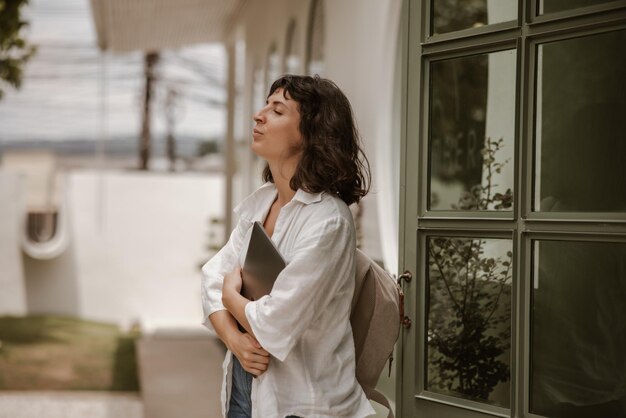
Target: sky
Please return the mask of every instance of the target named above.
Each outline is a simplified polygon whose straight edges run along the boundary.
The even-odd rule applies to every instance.
[[[27,39],[38,48],[37,54],[27,63],[22,87],[19,91],[7,90],[4,99],[0,101],[0,142],[26,140],[96,140],[102,136],[103,128],[110,138],[139,136],[141,122],[143,86],[143,55],[140,51],[124,54],[104,54],[98,49],[89,0],[31,0],[23,9],[24,16],[30,24],[25,33]],[[155,137],[163,136],[165,131],[165,98],[168,88],[174,88],[178,94],[175,116],[175,135],[179,137],[221,138],[225,130],[225,53],[221,44],[203,44],[176,50],[162,51],[162,58],[158,68],[159,80],[157,84],[152,127]]]

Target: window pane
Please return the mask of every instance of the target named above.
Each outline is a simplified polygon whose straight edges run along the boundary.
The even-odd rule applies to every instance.
[[[431,6],[432,12],[432,34],[439,34],[496,23],[514,20],[517,18],[518,4],[516,0],[432,0]]]
[[[586,7],[609,2],[614,0],[539,0],[539,14],[543,14],[556,12]]]
[[[514,137],[515,125],[516,52],[512,50],[439,61],[431,63],[430,140],[429,210],[510,210],[512,206]]]
[[[626,43],[626,30],[539,45],[537,58],[536,145],[535,189],[534,208],[541,211],[578,212],[614,212],[626,210],[626,165],[623,160],[626,152],[626,57],[623,50]]]
[[[512,244],[510,240],[432,237],[428,242],[427,363],[426,389],[431,391],[508,408],[510,403],[509,389],[510,385],[511,287],[512,273],[511,256]]]
[[[574,418],[583,417],[603,417],[626,418],[626,243],[616,243],[540,241],[534,243],[535,267],[533,278],[531,336],[531,392],[530,406],[531,412],[546,416]]]

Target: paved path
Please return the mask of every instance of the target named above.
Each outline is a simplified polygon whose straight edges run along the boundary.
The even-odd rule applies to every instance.
[[[157,333],[141,338],[138,342],[137,349],[141,389],[141,393],[92,392],[84,391],[0,391],[0,418],[215,418],[221,416],[220,395],[222,372],[222,364],[225,352],[223,346],[206,332],[192,332],[170,331]]]
[[[142,392],[138,394],[103,392],[42,392],[30,391],[18,392],[0,391],[0,418],[219,418],[221,414],[221,407],[219,402],[224,352],[223,346],[205,333],[177,333],[158,333],[142,338],[138,343],[139,372]],[[387,412],[385,408],[373,402],[377,413],[376,417],[387,417]],[[385,388],[395,377],[385,378],[382,383]]]
[[[60,391],[50,392],[24,391],[0,391],[0,418],[139,418],[143,418],[143,406],[139,395],[125,394],[118,394],[107,392],[64,392]]]
[[[216,418],[221,416],[220,396],[222,376],[222,366],[225,350],[219,341],[210,337],[206,330],[202,333],[191,334],[177,333],[157,333],[151,336],[142,338],[138,343],[138,351],[140,378],[145,414],[145,418]]]

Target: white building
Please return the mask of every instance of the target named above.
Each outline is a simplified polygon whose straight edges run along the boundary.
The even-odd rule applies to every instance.
[[[260,184],[260,165],[248,148],[253,113],[263,102],[271,81],[283,72],[318,73],[337,82],[352,103],[373,173],[373,192],[363,201],[363,248],[394,273],[410,270],[414,279],[404,282],[406,316],[414,324],[404,330],[398,345],[397,408],[398,416],[463,417],[626,416],[626,327],[626,259],[624,133],[626,63],[622,49],[626,39],[626,6],[623,1],[549,0],[420,1],[416,0],[252,0],[242,1],[92,0],[100,43],[105,54],[136,50],[157,50],[197,42],[223,42],[229,61],[223,212],[228,225],[232,225],[231,208]],[[5,224],[8,259],[21,252],[14,243],[22,232]],[[19,280],[4,281],[19,303],[26,295]],[[15,186],[7,186],[0,202],[11,202]],[[21,266],[7,268],[15,278],[25,274]],[[9,204],[8,213],[18,216],[18,210]],[[477,341],[462,338],[479,335]]]
[[[401,14],[402,2],[396,0],[372,1],[353,0],[327,1],[316,0],[178,1],[135,0],[91,1],[106,76],[106,56],[139,50],[148,51],[175,48],[195,43],[221,42],[228,55],[228,111],[224,175],[179,174],[171,178],[164,174],[99,170],[57,171],[53,158],[46,158],[48,170],[28,156],[21,165],[18,153],[7,154],[0,174],[0,206],[4,215],[1,220],[0,314],[58,313],[127,324],[139,321],[144,328],[199,325],[200,318],[198,263],[208,256],[206,223],[213,217],[224,217],[226,225],[233,225],[232,207],[261,184],[261,164],[249,149],[253,112],[263,105],[271,82],[283,73],[316,74],[335,80],[350,100],[371,167],[373,188],[361,204],[360,224],[363,249],[393,272],[397,271],[400,134]],[[28,213],[35,209],[19,196],[32,192],[19,173],[28,172],[28,178],[50,183],[38,195],[52,195],[46,207],[57,214],[56,246],[30,242],[27,238]],[[195,202],[194,207],[181,207],[176,201]],[[393,392],[392,378],[385,387],[388,393]]]

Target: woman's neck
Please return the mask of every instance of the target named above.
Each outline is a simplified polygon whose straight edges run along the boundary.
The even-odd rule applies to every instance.
[[[296,191],[292,190],[289,184],[289,179],[285,179],[281,177],[274,177],[274,182],[277,189],[278,195],[276,201],[280,208],[281,207],[288,203],[292,199],[296,192]]]
[[[295,171],[295,166],[284,164],[279,168],[270,163],[270,170],[272,173],[272,177],[278,193],[276,203],[281,207],[288,203],[292,199],[296,192],[296,191],[290,188],[290,181]]]

